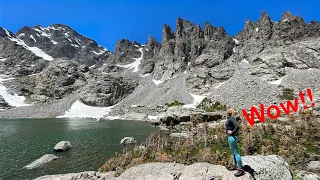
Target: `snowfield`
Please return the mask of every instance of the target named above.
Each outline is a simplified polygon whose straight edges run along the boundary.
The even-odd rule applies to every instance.
[[[24,103],[25,99],[25,97],[23,96],[18,96],[17,94],[13,94],[9,93],[8,89],[2,84],[2,82],[8,80],[13,79],[11,78],[4,79],[0,78],[0,94],[7,103],[11,106],[18,107],[25,106],[29,106],[32,104],[28,104]]]
[[[86,105],[78,100],[71,106],[71,108],[67,111],[66,111],[64,115],[56,117],[59,118],[92,118],[99,119],[106,115],[108,115],[114,106],[106,107],[95,107]]]

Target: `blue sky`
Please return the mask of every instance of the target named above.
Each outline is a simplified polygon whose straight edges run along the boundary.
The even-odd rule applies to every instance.
[[[213,0],[130,0],[0,0],[0,26],[12,31],[15,33],[24,26],[34,26],[38,24],[45,26],[57,23],[62,23],[70,26],[80,33],[89,37],[95,40],[100,44],[113,51],[115,45],[118,40],[123,39],[135,40],[143,44],[147,41],[148,34],[154,37],[161,42],[161,35],[163,24],[168,24],[171,28],[175,30],[175,21],[179,16],[196,24],[200,23],[202,27],[206,21],[210,22],[213,26],[223,26],[230,35],[234,35],[243,28],[245,20],[249,17],[252,21],[256,21],[260,16],[262,10],[266,10],[272,19],[276,21],[280,20],[281,16],[286,10],[290,10],[292,14],[302,16],[308,23],[312,20],[320,20],[320,15],[319,10],[320,4],[320,0],[272,0],[266,1],[246,0],[223,0],[221,1]]]

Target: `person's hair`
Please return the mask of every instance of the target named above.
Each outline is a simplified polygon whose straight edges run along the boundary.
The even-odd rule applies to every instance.
[[[235,109],[231,108],[227,110],[227,118],[232,117],[234,117],[236,113]]]

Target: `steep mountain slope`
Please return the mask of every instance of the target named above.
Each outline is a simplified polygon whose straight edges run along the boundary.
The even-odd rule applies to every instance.
[[[55,24],[45,28],[39,25],[32,28],[30,27],[24,27],[17,32],[17,36],[24,41],[27,45],[32,46],[38,47],[48,54],[55,58],[59,58],[76,59],[80,64],[84,64],[90,66],[98,63],[102,63],[106,61],[111,52],[103,47],[99,45],[93,40],[78,33],[74,30],[68,26],[61,24]]]

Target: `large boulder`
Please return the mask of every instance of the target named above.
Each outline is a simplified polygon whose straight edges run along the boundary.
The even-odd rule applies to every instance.
[[[58,143],[57,143],[54,148],[55,151],[59,152],[66,151],[70,150],[72,146],[70,142],[68,141],[62,141]]]
[[[143,179],[152,179],[175,180],[173,179],[186,180],[211,179],[228,180],[236,179],[243,180],[250,180],[254,179],[259,180],[268,180],[272,179],[291,180],[292,178],[289,168],[287,164],[283,159],[278,156],[274,155],[268,156],[243,156],[243,163],[245,171],[247,171],[245,175],[238,178],[233,177],[234,171],[229,171],[223,166],[219,165],[215,165],[207,163],[196,163],[188,166],[180,164],[174,163],[149,163],[135,166],[127,170],[120,176],[115,179],[124,179],[128,180]]]
[[[28,165],[23,168],[29,169],[33,169],[41,166],[53,161],[57,159],[58,159],[60,158],[52,154],[48,154],[44,155],[40,158],[34,161]]]
[[[135,144],[137,141],[136,142],[135,138],[131,137],[127,137],[123,138],[120,142],[120,144]]]

